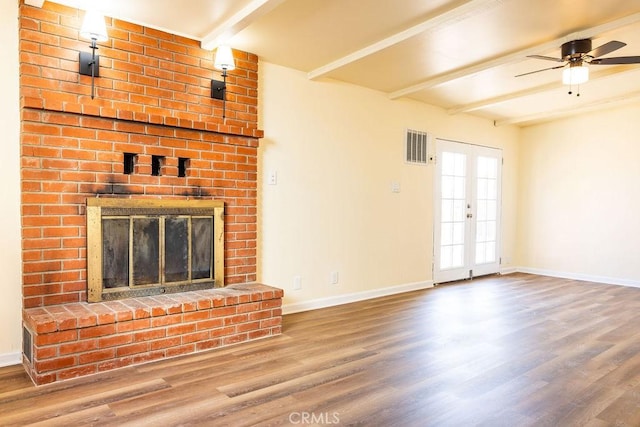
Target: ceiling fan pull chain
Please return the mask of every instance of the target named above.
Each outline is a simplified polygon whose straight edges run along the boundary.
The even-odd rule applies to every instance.
[[[578,83],[576,91],[576,96],[579,97],[580,97],[580,86]],[[573,86],[571,83],[570,88],[570,90],[568,92],[569,95],[572,95],[573,93]]]

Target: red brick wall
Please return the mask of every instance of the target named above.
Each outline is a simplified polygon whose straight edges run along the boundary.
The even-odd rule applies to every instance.
[[[20,25],[21,96],[41,99],[45,109],[70,111],[136,120],[157,122],[161,117],[208,123],[210,130],[217,130],[214,124],[220,125],[222,131],[256,137],[257,126],[257,56],[235,50],[236,69],[229,72],[225,123],[222,118],[222,101],[210,99],[210,79],[221,80],[220,72],[213,69],[213,53],[199,48],[199,42],[115,19],[106,18],[109,41],[98,43],[100,59],[100,78],[96,79],[96,99],[90,99],[91,77],[78,75],[78,51],[90,52],[89,41],[80,38],[78,33],[85,12],[51,3],[46,1],[42,9],[21,5]]]
[[[78,32],[84,12],[47,2],[42,9],[20,5],[20,83],[22,107],[21,166],[22,204],[23,296],[25,308],[73,302],[86,300],[86,234],[85,201],[90,197],[212,198],[225,201],[226,216],[225,243],[225,281],[230,284],[256,280],[256,223],[257,145],[262,133],[257,127],[257,56],[235,50],[236,68],[228,79],[226,120],[222,118],[222,101],[210,98],[210,79],[220,79],[219,73],[213,69],[212,53],[199,48],[199,42],[107,17],[108,42],[99,43],[100,77],[96,79],[96,99],[90,99],[90,77],[78,75],[78,51],[90,51],[87,41],[79,39]],[[123,173],[123,153],[137,154],[136,170],[130,176]],[[151,176],[151,155],[165,156],[165,165],[160,176]],[[188,158],[187,177],[177,177],[178,160]]]

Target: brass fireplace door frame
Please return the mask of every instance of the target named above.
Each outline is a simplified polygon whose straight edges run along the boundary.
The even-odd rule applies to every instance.
[[[88,302],[97,302],[116,299],[211,288],[224,286],[224,202],[215,200],[175,200],[92,198],[87,200],[87,266]],[[132,279],[128,280],[128,285],[105,289],[103,281],[103,218],[116,219],[139,218],[139,217],[158,218],[161,231],[158,237],[159,243],[162,247],[159,253],[160,282],[149,285],[134,284]],[[192,218],[213,218],[212,253],[212,277],[201,279],[193,279],[190,271],[188,280],[168,284],[164,279],[164,223],[167,218],[187,217],[191,228]],[[191,248],[189,245],[188,264],[192,267]],[[133,247],[133,237],[129,237],[129,248]],[[134,267],[131,260],[128,265],[130,272]]]

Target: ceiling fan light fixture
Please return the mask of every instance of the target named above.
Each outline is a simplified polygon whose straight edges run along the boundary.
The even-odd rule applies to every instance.
[[[582,64],[576,65],[570,64],[570,67],[563,70],[562,80],[563,84],[568,85],[579,85],[585,83],[589,80],[589,70],[587,66]]]

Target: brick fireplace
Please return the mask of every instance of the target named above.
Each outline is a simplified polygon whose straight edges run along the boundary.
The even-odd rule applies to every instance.
[[[99,44],[100,77],[96,79],[96,99],[90,99],[90,77],[78,75],[78,52],[88,50],[87,43],[77,36],[84,12],[45,1],[42,8],[20,4],[21,181],[24,351],[24,366],[37,385],[157,359],[198,351],[280,333],[282,290],[256,283],[257,147],[263,132],[257,128],[257,99],[258,61],[255,55],[235,50],[236,69],[227,78],[226,118],[222,119],[222,101],[210,98],[211,79],[218,79],[211,52],[201,50],[199,42],[107,17],[108,41]],[[104,198],[134,200],[216,200],[224,203],[224,287],[95,303],[87,303],[87,201]]]

